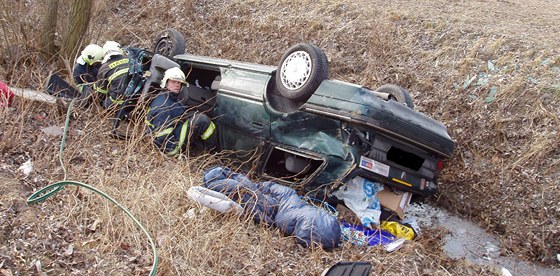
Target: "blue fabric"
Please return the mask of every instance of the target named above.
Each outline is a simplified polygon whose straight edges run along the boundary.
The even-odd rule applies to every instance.
[[[150,104],[147,116],[147,120],[154,126],[149,128],[152,132],[156,131],[160,131],[169,127],[173,127],[173,132],[169,135],[155,138],[154,140],[155,144],[166,152],[169,152],[175,149],[179,140],[182,123],[178,119],[186,112],[186,107],[178,101],[178,94],[170,92],[166,90],[153,99]]]
[[[378,229],[373,229],[367,228],[361,225],[353,225],[342,221],[341,230],[343,238],[347,240],[353,244],[363,246],[367,245],[371,246],[380,245],[378,244],[384,245],[388,244],[396,240],[396,237],[390,233],[384,230]]]
[[[180,101],[179,94],[166,90],[164,90],[151,101],[146,119],[151,125],[148,130],[153,133],[169,128],[173,129],[171,134],[154,138],[154,143],[166,152],[170,152],[179,147],[181,151],[193,146],[200,149],[212,149],[217,148],[218,144],[216,130],[208,137],[204,140],[202,136],[212,124],[210,119],[207,115],[192,110]],[[184,143],[179,146],[181,132],[184,128],[187,131]]]
[[[203,178],[205,187],[222,193],[231,198],[242,206],[246,215],[253,216],[256,222],[277,226],[284,234],[296,237],[297,241],[305,246],[309,246],[313,243],[318,243],[325,249],[336,247],[340,241],[341,235],[340,227],[337,219],[325,210],[309,205],[299,197],[294,189],[272,182],[253,183],[244,175],[232,172],[229,168],[221,167],[215,167],[206,172]]]
[[[75,63],[73,70],[73,79],[76,85],[78,85],[86,83],[94,83],[97,79],[98,72],[100,67],[101,67],[101,62],[100,64],[99,62],[92,65],[87,64],[83,65],[79,64],[80,63]]]
[[[205,187],[224,194],[240,204],[243,208],[245,214],[252,216],[257,223],[264,223],[268,225],[274,225],[274,220],[273,219],[276,214],[278,205],[276,199],[261,192],[257,184],[255,184],[248,179],[245,175],[231,172],[231,170],[227,168],[215,167],[207,172],[203,179]]]

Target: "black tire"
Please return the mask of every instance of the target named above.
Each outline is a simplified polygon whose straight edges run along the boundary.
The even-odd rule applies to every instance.
[[[405,89],[397,85],[393,84],[386,84],[376,89],[378,90],[375,91],[386,93],[393,95],[397,102],[401,103],[412,109],[414,109],[414,105],[412,97],[411,97],[409,92]]]
[[[166,29],[157,35],[155,40],[154,47],[154,53],[160,54],[168,57],[172,57],[176,55],[185,53],[185,38],[182,33],[181,33],[175,29],[170,28]]]
[[[297,101],[306,101],[316,90],[323,80],[328,79],[328,66],[327,58],[323,50],[313,44],[305,43],[300,43],[290,48],[282,57],[279,63],[275,78],[278,91],[283,97]]]

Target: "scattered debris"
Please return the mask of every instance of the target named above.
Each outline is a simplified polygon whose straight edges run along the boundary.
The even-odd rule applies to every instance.
[[[349,224],[344,221],[341,221],[341,232],[343,239],[355,245],[364,246],[369,246],[386,245],[392,243],[398,239],[393,235],[387,231],[379,229],[373,229],[367,228],[361,225],[355,225]]]
[[[489,79],[489,78],[488,74],[484,73],[485,72],[481,72],[478,74],[478,78],[477,81],[475,85],[478,86],[484,86],[488,85]]]
[[[73,254],[74,250],[74,246],[75,245],[71,244],[66,249],[64,253],[65,256],[71,256]]]
[[[341,224],[341,232],[343,239],[355,245],[364,246],[373,246],[382,245],[387,252],[392,252],[396,250],[402,246],[406,240],[405,238],[400,238],[388,232],[383,229],[372,229],[365,227],[361,225],[352,225],[342,221]]]
[[[61,127],[55,126],[51,126],[43,128],[42,127],[41,131],[46,134],[50,136],[62,136],[63,134],[63,130]]]
[[[493,72],[497,71],[497,70],[492,60],[488,60],[487,65],[487,67],[489,71]]]
[[[362,261],[360,262],[338,262],[334,265],[324,271],[320,276],[363,276],[370,275],[370,271],[372,267],[372,265],[370,262]]]
[[[372,182],[361,177],[357,177],[348,182],[336,195],[344,199],[346,207],[341,212],[325,202],[320,206],[307,202],[297,195],[296,191],[288,187],[273,182],[253,183],[244,174],[234,173],[229,169],[222,167],[215,167],[207,171],[203,179],[204,187],[198,186],[191,187],[187,192],[188,197],[201,205],[222,213],[233,212],[239,215],[244,214],[251,216],[258,223],[263,223],[276,226],[285,234],[295,236],[300,243],[307,246],[314,242],[321,244],[325,248],[337,247],[341,238],[353,244],[363,246],[370,246],[383,245],[386,251],[391,252],[401,247],[404,242],[415,237],[416,233],[412,226],[401,224],[395,221],[384,221],[380,226],[381,206],[388,208],[392,215],[395,211],[400,218],[404,218],[404,208],[408,206],[411,194],[402,192],[396,193],[380,184]],[[194,210],[190,209],[184,216],[189,218],[194,217]],[[356,221],[357,224],[348,223],[345,218]],[[385,192],[382,196],[378,197],[381,192]],[[371,212],[375,217],[371,217]]]
[[[405,219],[405,210],[409,205],[410,201],[412,197],[412,193],[408,192],[403,192],[399,190],[392,190],[386,187],[376,195],[382,207],[390,210],[397,214],[400,219]]]
[[[27,176],[33,171],[33,164],[31,160],[30,158],[29,160],[22,164],[18,169],[18,171],[24,172],[22,173]]]
[[[221,193],[199,186],[195,186],[190,188],[187,192],[188,197],[202,205],[217,211],[221,213],[232,212],[239,215],[243,213],[243,208],[237,203],[232,200],[225,195]]]
[[[14,93],[14,95],[27,99],[35,101],[39,101],[51,104],[56,104],[57,100],[57,97],[44,93],[33,90],[28,89],[11,87],[11,89]]]
[[[387,252],[392,252],[398,249],[403,245],[406,240],[405,238],[399,238],[394,241],[390,243],[383,246]]]
[[[455,90],[459,90],[461,88],[466,91],[470,88],[483,87],[489,86],[491,79],[495,79],[499,82],[503,80],[503,76],[508,74],[506,72],[509,66],[503,66],[502,68],[498,68],[495,64],[493,60],[487,60],[487,72],[479,72],[472,75],[468,73],[461,82],[454,82],[453,86]],[[496,98],[498,88],[495,86],[490,87],[488,95],[484,100],[485,103],[492,103]],[[555,85],[544,88],[544,92],[552,92],[560,90],[560,84]],[[540,83],[538,79],[528,75],[527,80],[529,84],[536,85]],[[552,59],[547,58],[541,62],[541,66],[548,66],[552,64]],[[472,92],[467,95],[467,99],[476,100],[478,96],[476,92]],[[560,67],[555,66],[548,68],[553,72],[560,72]],[[517,63],[513,65],[514,70],[521,69]]]
[[[193,208],[189,209],[188,211],[183,214],[183,217],[188,219],[192,219],[196,217],[196,210]]]
[[[333,193],[337,198],[344,201],[345,205],[357,215],[363,225],[367,227],[375,227],[380,224],[381,206],[379,201],[376,195],[384,189],[383,185],[358,176],[349,181],[342,187]]]
[[[403,238],[407,240],[411,240],[415,238],[416,235],[414,230],[412,227],[408,227],[395,221],[383,221],[381,224],[380,228],[390,233],[399,238]]]

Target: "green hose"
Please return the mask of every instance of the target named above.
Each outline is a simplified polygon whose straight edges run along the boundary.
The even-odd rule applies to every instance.
[[[107,194],[93,187],[83,183],[75,181],[70,181],[66,180],[67,176],[62,157],[63,152],[66,140],[66,136],[69,124],[71,111],[75,101],[73,98],[68,108],[62,140],[59,153],[59,160],[64,172],[64,180],[44,187],[34,193],[27,199],[27,203],[30,204],[41,202],[60,191],[65,185],[73,185],[91,190],[105,198],[117,206],[129,216],[134,222],[144,233],[147,237],[152,248],[153,258],[153,263],[150,274],[152,276],[156,276],[158,261],[158,257],[156,247],[154,242],[148,231],[143,226],[127,209]]]

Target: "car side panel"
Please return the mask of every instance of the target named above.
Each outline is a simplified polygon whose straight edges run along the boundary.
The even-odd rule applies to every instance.
[[[299,148],[310,150],[315,152],[326,153],[343,158],[348,154],[346,149],[343,145],[340,125],[339,121],[309,113],[301,112],[293,112],[295,113],[279,115],[272,114],[271,121],[271,139],[277,142]]]
[[[214,114],[218,114],[216,118],[218,124],[221,140],[221,149],[252,150],[262,146],[262,141],[270,135],[270,119],[262,103],[262,94],[270,77],[269,75],[260,73],[226,68],[222,70],[220,88],[217,93],[216,105]]]
[[[345,144],[342,137],[340,121],[331,118],[320,116],[313,114],[299,111],[288,114],[271,114],[271,140],[279,144],[286,145],[303,150],[315,152],[323,156],[326,161],[326,165],[320,174],[304,187],[305,192],[309,192],[321,194],[326,193],[336,183],[344,178],[350,172],[355,161],[355,157],[357,153],[355,149]]]
[[[339,118],[346,121],[359,123],[372,128],[376,131],[428,150],[446,157],[451,157],[454,149],[454,142],[450,137],[445,126],[439,122],[423,114],[394,101],[385,101],[380,99],[368,90],[360,86],[339,81],[325,80],[302,108],[309,112]]]

